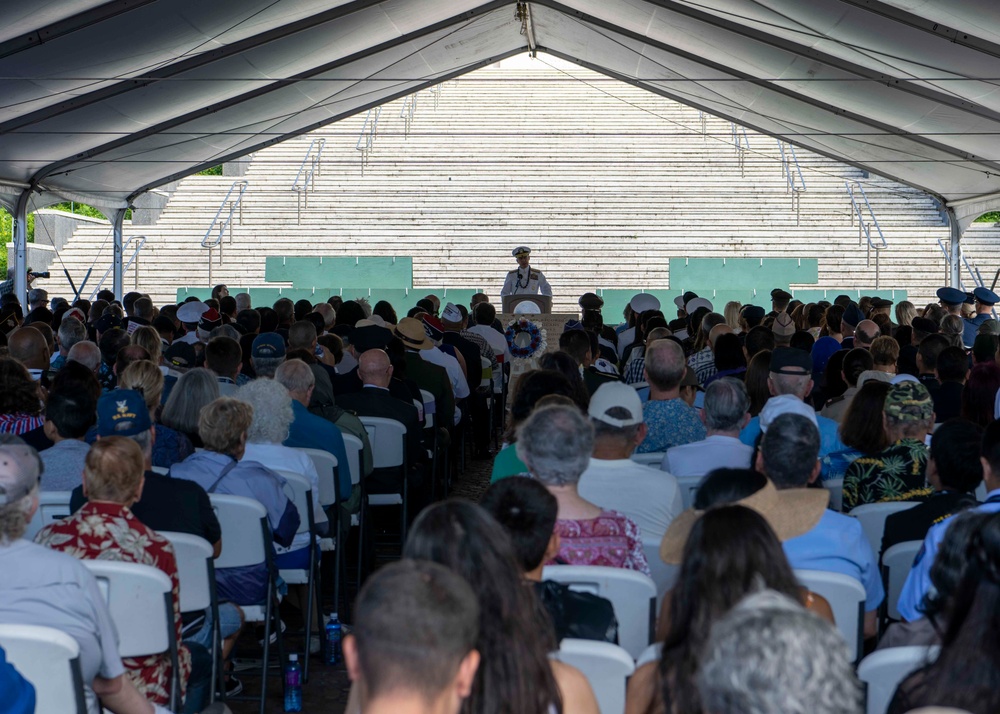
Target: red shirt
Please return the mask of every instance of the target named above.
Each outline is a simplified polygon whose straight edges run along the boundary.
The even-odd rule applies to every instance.
[[[191,669],[190,654],[186,647],[180,644],[182,623],[179,605],[179,584],[175,555],[170,542],[143,524],[123,505],[104,502],[88,502],[72,515],[42,529],[35,538],[36,542],[80,559],[107,560],[138,563],[155,567],[168,575],[172,584],[172,597],[176,635],[179,645],[180,683],[183,696]],[[136,687],[149,701],[162,705],[169,705],[171,668],[169,654],[165,653],[139,658],[123,658],[123,664]]]

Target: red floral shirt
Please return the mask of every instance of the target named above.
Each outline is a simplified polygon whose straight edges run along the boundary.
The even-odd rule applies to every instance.
[[[650,575],[650,570],[643,549],[638,526],[629,518],[616,511],[604,510],[598,517],[591,519],[573,520],[561,519],[556,522],[555,531],[559,536],[561,545],[556,558],[566,564],[604,566],[632,569]],[[548,564],[556,564],[556,560]]]
[[[172,584],[172,599],[181,673],[181,694],[185,691],[191,668],[190,655],[186,647],[180,645],[182,624],[179,603],[179,584],[175,555],[170,542],[140,522],[126,506],[105,502],[88,502],[72,515],[42,529],[35,538],[37,543],[84,560],[108,560],[139,563],[155,567],[169,576]],[[158,654],[139,658],[123,658],[123,664],[136,687],[149,701],[162,705],[169,705],[171,668],[169,654]]]

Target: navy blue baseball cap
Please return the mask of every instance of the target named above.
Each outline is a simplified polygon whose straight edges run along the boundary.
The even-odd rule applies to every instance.
[[[852,327],[856,327],[865,318],[858,305],[852,302],[845,310],[841,321]]]
[[[283,338],[277,333],[270,332],[261,334],[254,339],[251,350],[251,358],[258,358],[267,359],[284,357],[286,354],[285,344]]]
[[[122,389],[117,389],[100,397],[97,407],[97,432],[100,437],[117,436],[123,436],[128,437],[148,431],[152,426],[148,409],[143,395],[136,390]]]
[[[960,305],[966,302],[967,295],[964,291],[951,287],[943,287],[936,290],[936,295],[941,303],[951,306]]]
[[[985,305],[990,306],[996,305],[1000,300],[997,294],[990,290],[984,287],[978,287],[972,292],[975,300]]]

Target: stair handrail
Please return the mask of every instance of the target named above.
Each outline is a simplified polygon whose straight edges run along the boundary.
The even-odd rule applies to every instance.
[[[220,266],[223,259],[223,240],[228,234],[229,243],[232,243],[232,231],[230,227],[234,214],[238,213],[238,220],[242,224],[242,205],[243,197],[249,185],[249,181],[242,179],[233,182],[229,188],[201,242],[201,247],[209,249],[208,271],[210,285],[212,281],[213,249],[218,247],[218,259]],[[213,238],[213,231],[217,231],[217,235]],[[238,192],[234,198],[234,191]]]
[[[361,151],[361,163],[362,175],[364,175],[364,170],[368,163],[370,154],[373,149],[374,141],[377,135],[378,128],[378,124],[382,109],[381,105],[368,111],[356,145],[356,150]]]
[[[745,155],[750,149],[749,140],[744,126],[738,126],[735,122],[731,122],[731,133],[737,157],[738,164],[742,178],[745,174]]]
[[[800,164],[797,158],[793,144],[789,144],[787,153],[786,154],[785,143],[779,139],[778,143],[781,155],[782,173],[786,180],[786,192],[802,192],[806,191],[806,186]],[[794,165],[794,173],[792,170]]]
[[[408,137],[409,131],[414,118],[419,92],[404,97],[402,107],[399,115],[404,121],[404,137]]]
[[[147,240],[147,235],[140,235],[138,236],[131,236],[124,240],[122,248],[122,255],[126,254],[130,246],[134,241],[138,241],[129,259],[123,267],[122,274],[125,275],[131,267],[137,261],[138,255],[144,246]],[[95,288],[93,289],[89,299],[92,301],[96,299],[97,294],[102,289],[105,282],[113,270],[113,263],[107,269]],[[136,270],[134,275],[135,287],[138,290],[139,280],[138,266],[136,263]]]
[[[852,206],[851,218],[853,226],[855,216],[858,220],[859,228],[859,242],[862,234],[867,241],[869,248],[877,251],[887,248],[887,242],[862,185],[860,181],[847,180],[844,184]],[[871,229],[872,225],[875,228],[880,245],[873,240]],[[860,194],[861,200],[859,201],[854,190],[855,186]],[[865,211],[871,222],[866,222]]]
[[[301,162],[291,189],[296,192],[297,212],[297,222],[301,221],[301,212],[303,207],[308,208],[308,193],[314,189],[315,177],[321,174],[322,153],[327,139],[320,137],[315,137],[311,142]]]

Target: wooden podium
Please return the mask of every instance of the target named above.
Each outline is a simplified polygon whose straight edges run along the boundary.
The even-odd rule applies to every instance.
[[[542,314],[550,314],[552,310],[552,300],[551,296],[521,294],[516,295],[502,296],[502,313],[507,314],[512,314],[519,303],[526,302],[532,302],[539,306]]]

